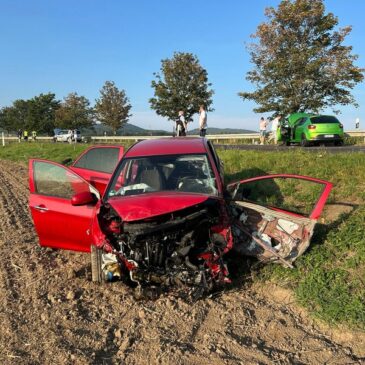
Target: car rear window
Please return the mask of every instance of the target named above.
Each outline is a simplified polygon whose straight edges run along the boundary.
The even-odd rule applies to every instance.
[[[332,116],[317,116],[319,117],[314,117],[310,118],[313,125],[314,124],[324,124],[339,123],[338,119],[336,117]]]
[[[94,148],[87,151],[73,166],[79,168],[108,173],[112,173],[117,165],[119,158],[119,149],[110,147],[111,148],[105,147],[107,148]]]

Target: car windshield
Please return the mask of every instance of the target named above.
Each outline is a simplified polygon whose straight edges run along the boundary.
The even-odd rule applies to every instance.
[[[116,172],[107,194],[107,198],[121,196],[134,195],[160,191],[173,191],[195,193],[200,193],[214,195],[218,194],[217,186],[215,177],[208,160],[207,155],[203,154],[197,155],[174,155],[154,156],[139,158],[131,158],[123,160]]]
[[[315,117],[310,117],[312,124],[328,124],[339,123],[338,119],[336,117],[332,116],[319,116]]]

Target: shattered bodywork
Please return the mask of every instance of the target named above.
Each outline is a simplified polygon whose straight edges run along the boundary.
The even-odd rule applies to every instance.
[[[30,207],[41,245],[53,247],[89,251],[91,246],[94,279],[122,280],[137,289],[136,294],[151,296],[170,288],[187,291],[194,300],[231,281],[225,259],[228,252],[253,257],[264,262],[276,262],[291,268],[293,263],[309,246],[315,224],[322,210],[332,186],[326,181],[295,175],[273,175],[254,178],[224,186],[222,165],[211,144],[205,139],[182,138],[140,142],[127,151],[111,175],[109,183],[97,191],[98,185],[91,183],[89,170],[75,172],[53,162],[38,160],[30,160]],[[305,199],[292,210],[288,210],[294,195],[309,191],[308,195],[317,197],[313,206]],[[46,221],[63,224],[64,228],[72,226],[74,230],[73,234],[60,230],[51,234],[45,225]],[[284,191],[292,192],[287,200],[283,195]],[[308,210],[308,214],[299,214],[298,209]],[[311,188],[299,186],[303,182],[309,184]]]

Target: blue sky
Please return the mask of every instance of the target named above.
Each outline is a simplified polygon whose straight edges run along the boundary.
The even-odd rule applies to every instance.
[[[93,104],[106,80],[113,80],[119,88],[125,89],[132,105],[133,116],[130,122],[141,127],[170,130],[170,122],[157,116],[149,107],[148,99],[154,94],[151,85],[153,73],[159,71],[162,59],[171,57],[175,51],[190,52],[197,56],[201,64],[208,72],[208,77],[215,91],[214,104],[215,111],[208,115],[208,126],[256,129],[260,115],[253,113],[254,103],[244,102],[236,95],[240,91],[253,89],[245,79],[246,72],[252,68],[245,46],[259,23],[265,20],[264,9],[268,6],[277,6],[279,0],[257,0],[252,2],[241,0],[205,0],[136,0],[132,1],[110,0],[22,0],[0,0],[0,107],[10,104],[18,98],[27,99],[41,93],[54,92],[59,100],[71,92],[86,96]],[[325,0],[326,9],[338,16],[340,26],[353,25],[353,30],[346,43],[353,45],[353,52],[359,55],[358,65],[365,68],[365,37],[364,26],[365,0]],[[353,106],[339,107],[346,130],[353,129],[355,118],[360,117],[361,127],[365,127],[364,82],[353,91],[360,106],[357,110]],[[196,117],[192,127],[197,127]]]

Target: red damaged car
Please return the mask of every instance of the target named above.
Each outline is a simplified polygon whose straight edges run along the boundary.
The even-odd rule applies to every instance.
[[[29,160],[30,208],[41,246],[80,251],[91,252],[93,281],[121,279],[136,287],[138,293],[165,290],[172,287],[188,289],[193,297],[197,298],[218,286],[231,281],[224,256],[232,250],[244,255],[253,256],[264,262],[277,262],[292,268],[292,263],[309,245],[315,224],[320,215],[332,187],[331,183],[310,177],[294,175],[264,175],[224,186],[222,165],[210,141],[202,138],[166,138],[138,142],[123,155],[123,148],[119,146],[95,146],[85,151],[69,168],[54,162],[36,159]],[[293,197],[306,194],[298,204]]]

